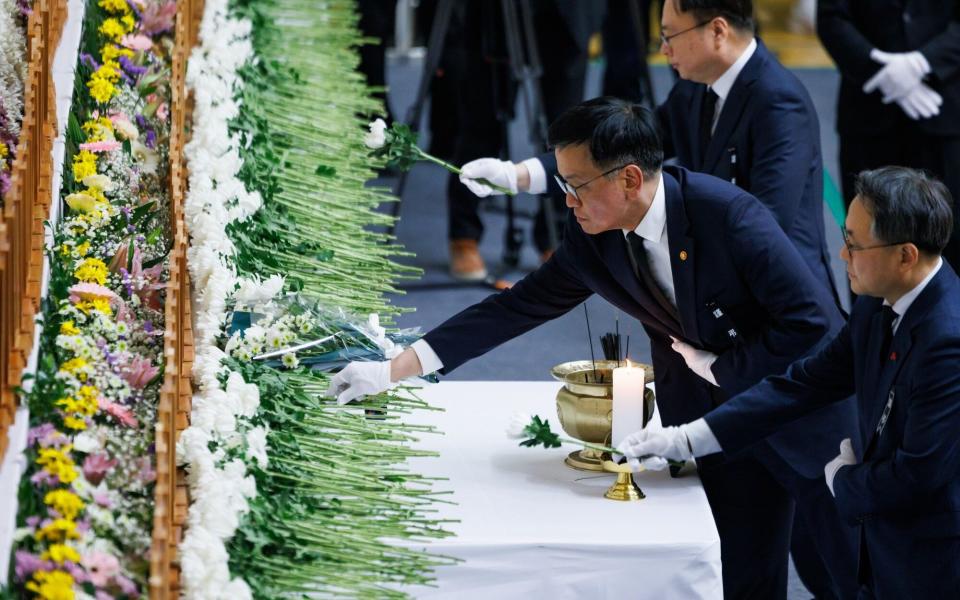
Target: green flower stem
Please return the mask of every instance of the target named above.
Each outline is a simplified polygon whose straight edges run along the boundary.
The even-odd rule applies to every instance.
[[[454,174],[461,175],[463,170],[449,163],[431,155],[425,152],[417,146],[418,155],[423,159],[441,166]],[[478,178],[475,180],[501,193],[513,196],[515,193],[510,190],[495,184],[484,178]]]

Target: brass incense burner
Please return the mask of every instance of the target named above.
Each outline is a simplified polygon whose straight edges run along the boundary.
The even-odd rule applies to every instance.
[[[563,384],[557,394],[557,412],[563,430],[572,437],[586,442],[610,446],[612,431],[612,381],[613,369],[624,364],[611,360],[583,360],[563,363],[554,367],[550,374]],[[569,453],[564,462],[572,468],[591,471],[604,471],[602,451],[583,449]],[[653,415],[655,399],[653,391],[647,388],[644,393],[644,426]],[[645,385],[654,382],[654,375],[652,365],[633,363],[645,369]]]

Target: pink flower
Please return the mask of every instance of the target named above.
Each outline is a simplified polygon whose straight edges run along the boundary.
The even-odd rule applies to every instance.
[[[169,109],[168,104],[164,102],[159,105],[155,113],[158,119],[162,120],[166,120],[169,114]]]
[[[101,492],[94,492],[93,497],[94,502],[100,506],[104,508],[112,508],[113,503],[108,494]]]
[[[165,3],[151,2],[142,8],[142,16],[140,26],[142,31],[147,35],[152,35],[169,30],[173,27],[174,21],[176,14],[176,4],[175,0],[171,0]]]
[[[30,575],[39,570],[46,570],[51,568],[53,564],[48,561],[42,561],[38,556],[18,549],[15,553],[15,574],[17,579],[24,582]]]
[[[115,418],[123,425],[129,427],[134,427],[138,425],[138,421],[130,409],[121,405],[101,397],[98,402],[100,408]]]
[[[152,365],[151,361],[141,356],[137,355],[127,363],[121,375],[133,389],[142,389],[159,373],[159,369]]]
[[[137,51],[144,51],[152,49],[153,44],[152,40],[147,36],[139,34],[135,35],[128,34],[121,37],[121,45],[127,48]]]
[[[153,466],[152,456],[144,456],[137,459],[137,465],[139,469],[138,477],[143,484],[148,484],[156,480],[156,473]]]
[[[118,299],[117,295],[111,290],[105,287],[95,283],[84,282],[72,286],[68,289],[71,295],[71,302],[75,296],[79,300],[105,299],[112,301]]]
[[[111,579],[119,576],[120,567],[118,559],[113,555],[98,551],[92,551],[84,554],[81,558],[81,563],[87,572],[91,583],[98,588],[105,587],[109,584]]]
[[[123,146],[120,142],[113,140],[103,140],[105,141],[93,142],[89,142],[80,144],[80,150],[85,150],[93,152],[108,152],[115,151],[121,148]]]
[[[117,459],[110,459],[105,453],[96,453],[87,456],[83,464],[83,472],[86,479],[93,485],[98,485],[106,475],[117,463]]]
[[[52,446],[58,448],[66,444],[70,441],[65,435],[60,432],[50,423],[45,423],[28,430],[28,446],[38,443],[40,447],[48,447]]]

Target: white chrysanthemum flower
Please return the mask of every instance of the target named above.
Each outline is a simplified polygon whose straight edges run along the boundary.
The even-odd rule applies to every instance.
[[[386,124],[384,120],[379,118],[369,124],[369,131],[364,138],[364,143],[368,148],[377,149],[383,147],[386,141],[385,136]]]
[[[509,438],[516,439],[523,439],[527,437],[525,430],[525,428],[531,424],[532,416],[526,413],[518,412],[513,414],[509,423],[506,429],[506,433]]]
[[[287,353],[282,356],[281,361],[284,366],[291,369],[299,366],[299,360],[295,353]]]

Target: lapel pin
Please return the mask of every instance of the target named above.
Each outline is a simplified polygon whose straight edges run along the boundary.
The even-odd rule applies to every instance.
[[[897,355],[895,351],[890,353],[889,359],[892,361],[896,361],[897,359]]]
[[[679,257],[681,261],[686,261],[688,257],[688,253],[684,250],[680,250]]]

